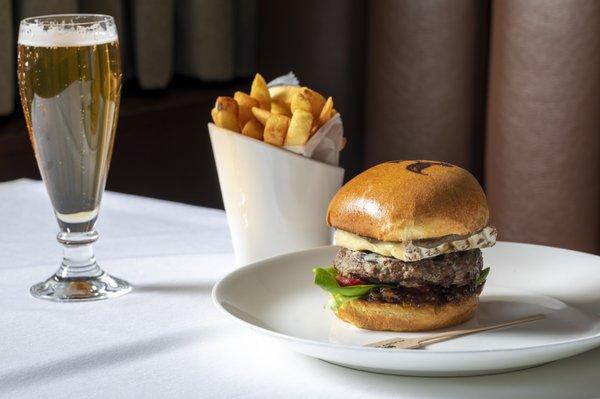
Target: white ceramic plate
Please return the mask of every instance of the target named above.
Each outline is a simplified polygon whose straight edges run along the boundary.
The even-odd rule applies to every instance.
[[[355,369],[394,374],[428,376],[449,376],[491,374],[530,367],[578,354],[600,345],[600,317],[580,308],[597,309],[600,302],[600,257],[577,252],[527,244],[499,243],[493,248],[484,250],[484,264],[492,268],[476,317],[460,327],[488,324],[539,313],[547,314],[547,319],[505,329],[476,334],[432,345],[424,349],[412,350],[365,348],[363,344],[396,336],[416,336],[424,333],[404,334],[363,330],[341,321],[323,307],[329,296],[312,282],[312,267],[329,265],[337,251],[337,247],[323,247],[284,255],[257,262],[230,273],[213,288],[213,299],[217,307],[234,320],[270,337],[297,352]]]

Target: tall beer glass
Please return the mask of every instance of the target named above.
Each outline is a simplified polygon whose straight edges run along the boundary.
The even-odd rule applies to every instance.
[[[101,15],[71,14],[34,17],[23,20],[20,25],[18,43],[18,78],[22,105],[29,134],[41,174],[54,209],[60,230],[56,239],[63,245],[63,260],[56,274],[45,281],[34,285],[30,291],[34,297],[56,301],[78,301],[104,299],[121,295],[131,291],[129,283],[106,274],[96,263],[92,245],[98,238],[95,225],[110,163],[119,106],[122,76],[117,32],[113,17]]]

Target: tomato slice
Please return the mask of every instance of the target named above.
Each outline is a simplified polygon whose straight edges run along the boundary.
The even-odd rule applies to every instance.
[[[361,285],[365,283],[361,280],[356,278],[349,278],[338,275],[336,278],[337,282],[342,286],[348,286]]]

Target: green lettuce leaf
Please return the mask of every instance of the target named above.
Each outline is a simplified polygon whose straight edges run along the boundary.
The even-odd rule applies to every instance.
[[[490,269],[488,266],[487,268],[483,269],[479,275],[476,281],[476,285],[478,286],[484,283],[489,275]]]
[[[378,287],[384,287],[388,285],[376,284],[368,284],[349,286],[342,286],[337,282],[336,277],[338,273],[334,267],[328,268],[317,268],[313,269],[314,277],[314,283],[326,291],[331,294],[331,298],[326,307],[337,313],[338,309],[345,303],[352,300],[359,299],[367,295],[371,289]],[[490,271],[489,267],[482,270],[476,281],[477,287],[486,281]]]
[[[383,285],[372,284],[368,284],[349,286],[340,286],[335,277],[337,276],[337,270],[334,268],[313,268],[314,278],[314,283],[331,294],[331,298],[327,306],[327,307],[335,312],[347,301],[358,299],[368,294],[370,290]]]

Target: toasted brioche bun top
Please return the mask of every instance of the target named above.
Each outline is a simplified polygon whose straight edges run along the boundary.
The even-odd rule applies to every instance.
[[[344,185],[335,195],[329,205],[327,213],[327,222],[330,226],[362,236],[384,241],[402,241],[437,238],[449,235],[469,235],[479,231],[488,224],[489,212],[485,194],[476,179],[467,171],[454,165],[436,161],[409,160],[405,161],[392,161],[377,165],[363,172]]]

